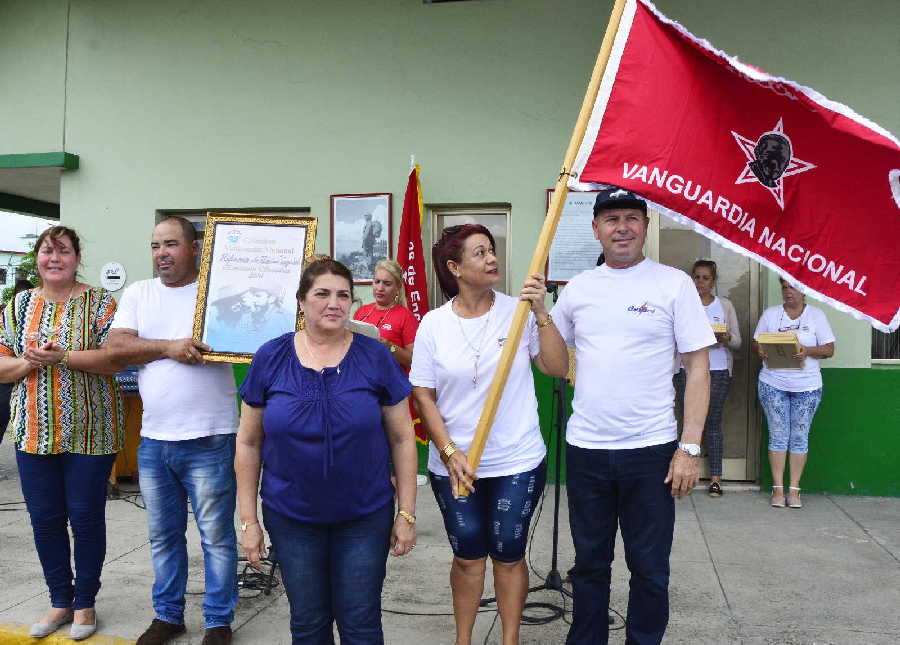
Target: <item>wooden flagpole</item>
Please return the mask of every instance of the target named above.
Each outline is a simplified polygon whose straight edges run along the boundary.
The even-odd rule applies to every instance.
[[[567,183],[577,152],[581,145],[624,9],[626,0],[615,0],[611,15],[572,136],[569,143],[543,226],[526,275],[542,272],[546,261],[568,191]],[[526,301],[520,301],[517,306],[486,401],[467,455],[468,464],[473,471],[477,469],[497,410],[530,307]],[[465,496],[469,491],[460,483],[457,489],[458,494]]]

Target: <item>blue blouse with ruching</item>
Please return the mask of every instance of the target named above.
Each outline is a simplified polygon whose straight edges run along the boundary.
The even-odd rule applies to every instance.
[[[386,347],[373,339],[355,333],[345,356],[338,366],[316,371],[302,365],[296,356],[293,332],[275,338],[262,345],[256,353],[240,392],[243,401],[252,407],[263,407],[262,481],[261,496],[263,505],[296,520],[318,524],[349,521],[378,510],[393,498],[394,490],[389,480],[388,459],[389,449],[382,417],[382,407],[398,404],[411,393],[411,385]]]

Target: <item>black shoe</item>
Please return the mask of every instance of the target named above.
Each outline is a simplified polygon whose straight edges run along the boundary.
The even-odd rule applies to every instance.
[[[201,645],[230,645],[232,641],[232,631],[230,626],[218,626],[220,627],[207,628],[203,639]]]
[[[184,624],[175,624],[157,619],[153,619],[152,623],[142,635],[137,640],[136,645],[164,645],[171,639],[185,632],[186,629]]]
[[[708,490],[708,495],[711,497],[721,497],[723,494],[723,492],[719,482],[714,481],[709,484]]]

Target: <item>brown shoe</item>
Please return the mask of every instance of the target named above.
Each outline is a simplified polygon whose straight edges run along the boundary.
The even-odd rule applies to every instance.
[[[207,628],[203,639],[201,645],[230,645],[232,641],[232,631],[230,626],[218,626],[220,627]]]
[[[184,624],[174,624],[158,619],[153,619],[152,623],[142,635],[137,640],[136,645],[163,645],[173,638],[185,632],[186,629]]]

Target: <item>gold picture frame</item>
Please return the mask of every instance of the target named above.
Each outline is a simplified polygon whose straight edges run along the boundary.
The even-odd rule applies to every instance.
[[[316,217],[244,213],[208,212],[200,262],[197,300],[193,322],[193,338],[210,345],[212,351],[204,353],[205,361],[248,364],[261,344],[281,334],[298,329],[300,320],[295,295],[305,262],[315,251],[317,221]]]

